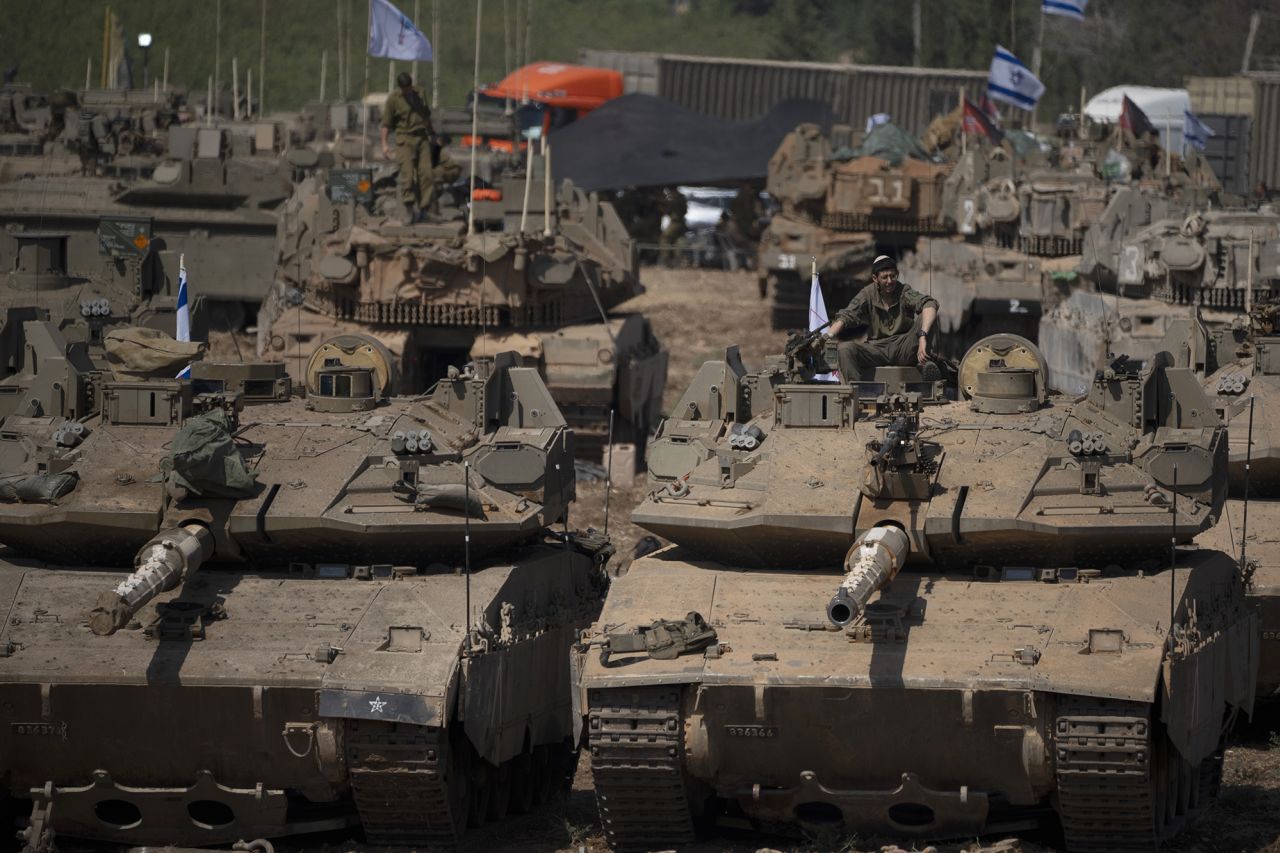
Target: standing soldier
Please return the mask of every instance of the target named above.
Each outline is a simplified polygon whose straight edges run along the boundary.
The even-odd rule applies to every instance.
[[[385,106],[381,130],[382,151],[385,158],[392,158],[388,135],[394,131],[396,140],[396,160],[399,166],[398,187],[401,200],[409,211],[411,221],[421,221],[432,206],[435,194],[432,155],[432,141],[434,134],[430,112],[422,88],[414,85],[410,74],[402,71],[397,77],[398,88],[388,96]]]

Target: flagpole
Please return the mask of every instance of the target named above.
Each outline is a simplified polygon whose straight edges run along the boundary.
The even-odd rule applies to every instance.
[[[439,102],[439,61],[436,55],[439,50],[439,17],[438,0],[432,0],[432,51],[433,55],[432,64],[432,105],[438,108]]]
[[[371,36],[372,10],[372,0],[369,0],[370,4],[367,20],[366,47],[364,57],[364,69],[361,101],[360,105],[362,117],[362,166],[367,165],[368,127],[368,108],[367,104],[369,72],[370,68],[369,43]]]
[[[476,33],[474,49],[474,59],[472,109],[472,121],[470,155],[470,174],[468,205],[468,224],[467,231],[468,235],[474,234],[474,195],[476,176],[477,143],[478,131],[478,107],[479,89],[478,82],[480,62],[480,44],[483,0],[476,0]]]
[[[1033,53],[1033,74],[1037,80],[1042,81],[1041,70],[1043,49],[1045,34],[1045,16],[1042,4],[1038,32],[1037,43]],[[1038,121],[1038,110],[1039,98],[1031,110],[1031,126],[1029,130],[1034,134]]]

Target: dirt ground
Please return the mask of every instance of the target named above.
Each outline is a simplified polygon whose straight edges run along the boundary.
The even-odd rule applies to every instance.
[[[718,356],[726,345],[739,344],[748,368],[758,365],[765,355],[780,351],[785,335],[771,330],[767,305],[758,298],[753,274],[649,269],[643,275],[649,292],[627,304],[626,309],[645,312],[670,352],[670,369],[665,400],[668,408],[676,401],[703,361]],[[1280,733],[1280,708],[1266,708],[1249,725],[1241,727],[1227,753],[1221,796],[1201,821],[1165,849],[1188,853],[1257,853],[1280,850]],[[588,763],[584,757],[568,798],[532,814],[490,825],[468,834],[464,849],[471,851],[503,850],[518,853],[600,853],[608,850],[599,826]],[[1016,839],[999,838],[942,843],[933,847],[905,842],[899,848],[892,839],[841,838],[800,840],[726,833],[685,848],[692,853],[750,853],[770,851],[868,853],[933,849],[938,853],[1010,852],[1051,853],[1058,847],[1053,829]],[[630,510],[645,496],[644,481],[639,476],[633,485],[615,485],[610,496],[609,530],[619,548],[614,569],[624,570],[643,531],[629,523]],[[571,525],[604,527],[605,489],[603,482],[580,482]],[[318,844],[285,845],[285,850],[322,849],[331,852],[383,853],[379,848],[328,838]],[[229,341],[219,340],[214,349],[227,351]]]

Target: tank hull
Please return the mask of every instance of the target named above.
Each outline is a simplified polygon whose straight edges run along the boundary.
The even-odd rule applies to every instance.
[[[1089,740],[1066,737],[1089,718],[1098,733],[1131,739],[1136,748],[1118,761],[1140,782],[1129,794],[1116,791],[1114,821],[1140,806],[1149,780],[1173,767],[1185,784],[1208,793],[1226,712],[1251,706],[1257,650],[1255,615],[1212,590],[1231,586],[1233,561],[1220,553],[1183,553],[1172,583],[1179,611],[1217,599],[1223,616],[1196,646],[1165,660],[1162,624],[1169,625],[1170,576],[1105,575],[1092,583],[974,582],[974,575],[902,573],[878,600],[888,618],[864,632],[835,630],[824,619],[824,606],[839,582],[837,573],[741,571],[668,550],[634,563],[611,592],[599,625],[613,631],[692,611],[703,613],[718,636],[713,650],[664,661],[637,655],[602,658],[580,649],[577,679],[606,833],[616,848],[689,841],[698,816],[764,828],[826,825],[832,829],[923,838],[969,836],[1034,824],[1056,805],[1067,829],[1068,849],[1099,849],[1072,799],[1074,782],[1094,771],[1072,749]],[[679,784],[685,808],[666,812],[627,794],[641,784],[636,759],[648,749],[657,786]],[[1101,652],[1103,637],[1122,637],[1116,652]],[[1180,806],[1185,816],[1200,807],[1189,800]]]
[[[570,772],[572,717],[566,650],[578,631],[597,616],[606,581],[594,557],[578,549],[546,545],[517,550],[508,561],[477,567],[470,577],[473,637],[467,648],[467,578],[452,570],[393,578],[318,577],[313,569],[277,574],[204,571],[178,593],[165,594],[138,616],[141,629],[100,638],[83,629],[81,614],[116,574],[0,563],[0,586],[14,611],[0,642],[15,651],[0,664],[0,752],[8,795],[48,810],[47,824],[56,834],[113,843],[206,845],[362,823],[370,840],[400,844],[452,843],[472,817],[473,825],[506,812],[516,764],[547,793]]]

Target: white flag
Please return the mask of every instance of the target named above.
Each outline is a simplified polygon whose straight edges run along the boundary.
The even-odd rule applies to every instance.
[[[175,337],[177,341],[189,342],[191,338],[190,313],[187,274],[185,267],[184,257],[180,255],[179,282],[175,322]],[[191,377],[191,368],[189,364],[176,377],[180,379],[186,379]]]
[[[989,72],[988,93],[993,100],[999,100],[1025,110],[1032,110],[1045,91],[1045,87],[1016,56],[1001,46],[997,46]]]
[[[1072,18],[1083,21],[1085,16],[1085,10],[1088,0],[1042,0],[1042,13],[1058,15]]]
[[[417,29],[414,23],[388,0],[370,0],[369,15],[369,37],[368,52],[369,56],[411,61],[431,61],[433,57],[432,47],[425,35]]]
[[[1207,148],[1207,139],[1215,134],[1214,130],[1189,111],[1184,111],[1184,141],[1202,152]]]
[[[808,316],[808,330],[813,331],[824,326],[829,322],[823,294],[819,283],[819,279],[815,268],[812,274]],[[835,373],[815,374],[814,379],[820,381],[831,381],[837,378]]]

